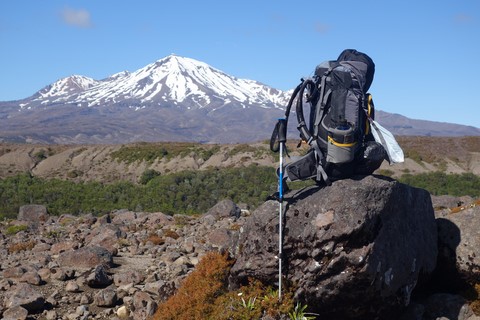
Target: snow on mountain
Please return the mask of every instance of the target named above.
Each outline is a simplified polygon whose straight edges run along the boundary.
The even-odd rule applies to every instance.
[[[99,80],[77,75],[61,79],[47,86],[30,97],[19,101],[0,102],[0,141],[51,143],[124,143],[140,141],[190,141],[216,143],[250,142],[268,139],[277,119],[282,116],[292,91],[283,92],[251,80],[236,78],[197,60],[171,55],[132,72],[123,71]],[[439,135],[447,133],[451,135],[480,135],[478,128],[405,119],[378,112],[378,117],[394,134]],[[299,137],[294,125],[290,125],[289,130]]]
[[[96,86],[99,82],[91,78],[83,76],[77,75],[72,75],[72,76],[61,79],[39,91],[36,96],[37,96],[36,100],[55,99],[58,97],[66,96],[70,96],[89,89]]]
[[[73,76],[62,79],[46,87],[33,96],[33,98],[23,106],[54,103],[73,104],[81,106],[99,106],[120,103],[124,103],[137,108],[152,105],[175,105],[190,109],[200,109],[208,107],[214,110],[224,106],[234,104],[245,107],[283,108],[288,98],[288,93],[274,89],[252,80],[238,79],[229,75],[202,62],[189,58],[170,55],[131,73],[127,71],[121,72],[102,80],[96,80],[81,76]]]

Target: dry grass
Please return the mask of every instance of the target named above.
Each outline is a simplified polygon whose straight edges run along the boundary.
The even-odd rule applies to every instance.
[[[232,263],[225,256],[218,253],[208,253],[201,261],[196,268],[185,280],[182,286],[175,295],[171,297],[164,303],[160,305],[152,319],[157,320],[181,320],[208,319],[215,307],[214,303],[217,297],[227,292],[226,283],[229,269]]]
[[[179,238],[180,237],[177,232],[174,232],[176,231],[170,229],[166,229],[165,231],[164,229],[164,236],[170,238],[175,239],[175,240]]]
[[[19,252],[22,251],[31,250],[36,244],[36,242],[32,240],[30,240],[30,241],[18,243],[11,244],[8,248],[8,252],[11,253]]]
[[[156,234],[149,234],[146,240],[145,239],[145,243],[150,242],[155,245],[163,245],[165,243],[165,239]]]
[[[480,283],[477,283],[474,287],[477,294],[476,300],[472,301],[470,304],[470,306],[475,315],[480,316]]]
[[[265,315],[269,315],[271,319],[280,319],[286,315],[294,309],[293,294],[289,291],[285,291],[281,301],[278,300],[278,292],[256,280],[250,280],[249,284],[235,291],[227,291],[227,279],[232,262],[227,256],[219,253],[208,253],[200,262],[195,270],[185,280],[182,286],[176,294],[160,305],[152,320],[193,320],[197,319],[226,320],[242,320],[259,319]]]

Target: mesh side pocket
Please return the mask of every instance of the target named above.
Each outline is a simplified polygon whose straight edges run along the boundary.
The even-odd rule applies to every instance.
[[[317,165],[315,155],[313,150],[310,150],[307,154],[296,161],[291,163],[287,164],[284,171],[288,181],[300,181],[305,180],[316,177],[317,173]]]

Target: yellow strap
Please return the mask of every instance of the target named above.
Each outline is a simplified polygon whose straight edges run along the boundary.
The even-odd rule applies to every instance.
[[[371,94],[368,94],[367,112],[369,118],[371,115],[371,114],[372,108],[371,110],[372,102],[372,98]],[[367,118],[366,125],[365,135],[368,135],[370,132],[370,124],[368,119]]]
[[[368,111],[368,116],[371,116],[371,111],[372,99],[372,95],[370,94],[368,94],[368,105],[367,103]]]
[[[355,145],[356,145],[357,142],[347,143],[339,143],[334,140],[331,136],[328,136],[328,141],[334,145],[340,147],[351,147]]]

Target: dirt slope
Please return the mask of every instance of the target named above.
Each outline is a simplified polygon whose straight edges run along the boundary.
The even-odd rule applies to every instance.
[[[124,145],[41,145],[19,144],[0,144],[0,178],[27,172],[37,177],[67,179],[77,181],[95,181],[110,182],[121,180],[136,182],[145,170],[152,169],[163,174],[185,170],[203,170],[214,167],[219,168],[245,166],[253,164],[272,166],[278,166],[278,155],[269,151],[267,143],[225,145],[210,145],[167,143],[136,143]],[[382,163],[381,172],[396,176],[406,173],[417,173],[435,171],[441,171],[449,173],[458,173],[471,172],[480,176],[480,137],[443,138],[433,137],[399,137],[398,140],[407,157],[405,163],[391,166],[386,162]],[[293,144],[289,146],[291,156],[300,153]],[[157,153],[162,149],[164,153]]]

